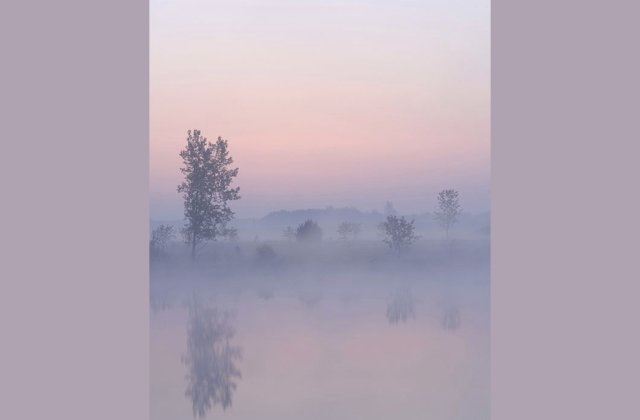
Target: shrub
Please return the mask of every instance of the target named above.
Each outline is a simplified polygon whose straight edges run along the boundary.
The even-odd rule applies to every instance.
[[[323,233],[317,222],[311,220],[307,220],[296,228],[296,238],[298,241],[311,242],[316,242],[322,240]]]
[[[275,251],[271,245],[267,244],[260,244],[256,249],[256,258],[257,262],[262,263],[271,263],[275,261],[277,256]]]
[[[361,231],[361,225],[356,223],[348,222],[343,222],[338,227],[338,232],[339,236],[343,241],[349,238],[356,239]]]

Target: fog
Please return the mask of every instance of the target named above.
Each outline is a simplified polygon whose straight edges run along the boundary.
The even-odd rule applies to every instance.
[[[200,244],[194,262],[188,246],[176,235],[152,256],[150,267],[151,355],[151,418],[156,420],[200,418],[259,419],[489,419],[489,241],[487,216],[467,216],[445,242],[443,233],[425,220],[416,226],[419,237],[405,252],[396,252],[383,242],[375,214],[359,219],[363,229],[357,236],[340,239],[329,216],[305,211],[276,213],[251,226],[239,227],[236,238]],[[320,220],[321,237],[312,240],[284,236],[280,229],[310,216]]]
[[[489,418],[490,54],[489,1],[358,1],[153,0],[150,7],[150,140],[149,169],[150,203],[151,419],[166,420],[197,418],[362,420],[379,419],[480,420]]]

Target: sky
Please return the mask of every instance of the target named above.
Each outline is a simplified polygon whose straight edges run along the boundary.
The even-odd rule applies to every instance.
[[[335,207],[356,207],[362,210],[381,210],[389,200],[402,215],[434,211],[437,191],[450,187],[460,191],[462,208],[471,212],[489,211],[490,161],[490,0],[150,0],[150,217],[157,220],[182,219],[182,200],[175,187],[181,182],[179,151],[185,146],[188,129],[198,129],[211,141],[220,136],[228,140],[230,153],[240,171],[236,183],[243,198],[230,205],[239,218],[261,217],[272,210]]]

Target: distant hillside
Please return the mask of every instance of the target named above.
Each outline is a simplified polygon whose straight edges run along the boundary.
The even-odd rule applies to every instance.
[[[383,220],[383,215],[377,212],[370,212],[366,213],[354,208],[338,208],[329,207],[322,209],[310,209],[288,210],[283,210],[272,212],[260,219],[261,223],[268,225],[286,226],[291,224],[298,225],[308,219],[311,219],[319,222],[338,223],[346,221],[358,222]]]
[[[326,238],[335,238],[338,225],[343,222],[347,221],[361,224],[363,229],[362,238],[371,238],[376,237],[378,224],[384,220],[385,216],[378,211],[364,212],[354,208],[341,208],[327,207],[322,209],[303,209],[274,211],[259,219],[236,219],[230,224],[237,229],[240,239],[245,240],[277,239],[282,237],[283,231],[288,226],[295,227],[309,219],[316,220],[324,231]],[[480,213],[463,213],[454,229],[475,235],[486,236],[490,235],[490,212]],[[429,236],[438,235],[440,229],[431,213],[404,216],[410,219],[414,219],[417,231],[422,235]],[[173,226],[178,234],[184,224],[183,220],[165,221],[152,220],[149,227],[153,229],[162,224]]]

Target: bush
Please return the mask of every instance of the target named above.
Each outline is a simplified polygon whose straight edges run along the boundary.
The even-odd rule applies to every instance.
[[[323,233],[317,222],[311,220],[307,220],[296,228],[296,239],[299,241],[310,242],[314,242],[321,241]]]
[[[276,259],[277,255],[273,247],[268,244],[260,244],[256,249],[256,261],[259,263],[273,263]]]
[[[348,222],[342,222],[338,227],[338,234],[341,239],[345,240],[349,238],[356,239],[360,233],[361,229],[361,225],[356,223]]]

